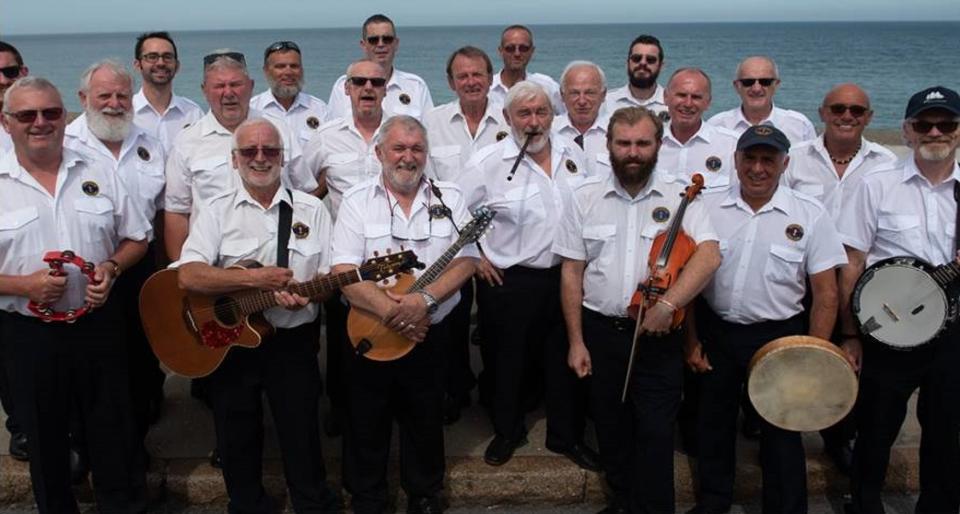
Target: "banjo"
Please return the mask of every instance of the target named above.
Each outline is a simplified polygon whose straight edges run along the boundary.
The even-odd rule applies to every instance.
[[[895,349],[910,350],[925,344],[939,335],[951,323],[957,319],[959,305],[956,284],[960,278],[960,265],[955,261],[939,266],[934,266],[921,259],[904,256],[880,260],[867,268],[858,280],[851,297],[851,308],[861,333]]]

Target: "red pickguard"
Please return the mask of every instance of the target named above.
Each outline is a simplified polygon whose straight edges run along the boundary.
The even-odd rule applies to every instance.
[[[243,323],[239,324],[231,328],[225,327],[216,322],[211,320],[204,323],[200,329],[200,334],[203,344],[212,348],[220,348],[235,343],[243,330]]]

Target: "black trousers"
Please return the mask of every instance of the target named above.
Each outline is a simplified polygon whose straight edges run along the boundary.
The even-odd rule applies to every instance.
[[[128,386],[127,354],[123,337],[123,322],[116,299],[73,323],[44,323],[32,317],[6,313],[0,314],[0,335],[6,346],[5,365],[19,421],[29,440],[31,478],[35,500],[41,513],[79,513],[70,483],[69,456],[69,436],[71,415],[86,433],[95,495],[99,511],[105,513],[144,512],[146,507],[144,461],[132,414]]]
[[[459,302],[445,319],[449,319],[450,333],[449,342],[443,346],[443,382],[445,395],[458,399],[468,396],[476,383],[470,364],[470,331],[471,311],[474,299],[474,289],[473,280],[469,278],[461,288]]]
[[[323,305],[326,327],[326,362],[325,391],[331,405],[331,416],[342,416],[346,396],[343,372],[346,356],[343,349],[349,346],[346,325],[350,308],[341,301],[342,296],[338,289]]]
[[[884,513],[881,497],[892,444],[896,439],[906,415],[907,403],[913,392],[919,388],[917,416],[921,426],[920,455],[920,492],[916,513],[957,513],[960,509],[960,374],[957,369],[960,364],[960,344],[958,330],[954,328],[938,340],[911,351],[896,351],[868,338],[865,342],[856,417],[858,437],[853,451],[852,492],[855,509],[862,514]]]
[[[319,409],[320,379],[317,359],[318,341],[313,322],[291,329],[278,329],[276,334],[255,348],[233,348],[217,370],[208,377],[207,389],[214,416],[218,447],[223,465],[223,475],[230,500],[228,510],[232,513],[267,513],[276,510],[262,487],[263,418],[261,394],[265,393],[272,413],[282,456],[285,478],[294,510],[299,513],[339,512],[337,496],[327,485],[319,432]]]
[[[20,426],[15,417],[11,388],[4,363],[5,361],[5,354],[3,338],[0,335],[0,408],[3,409],[7,416],[5,424],[6,428],[11,435],[22,432]],[[2,327],[0,327],[0,333],[2,333]],[[3,319],[0,319],[1,324]]]
[[[434,497],[442,491],[445,466],[442,413],[443,391],[442,387],[441,346],[449,342],[449,324],[445,320],[429,329],[426,339],[405,356],[393,361],[378,362],[356,355],[351,348],[343,350],[350,353],[347,380],[347,426],[344,432],[343,461],[343,484],[352,496],[352,508],[355,513],[380,513],[387,510],[387,470],[393,421],[399,425],[401,485],[410,498]]]
[[[743,325],[725,322],[707,309],[706,332],[701,334],[701,340],[713,370],[703,374],[700,393],[700,409],[698,423],[698,464],[699,486],[698,503],[710,509],[728,509],[732,503],[736,464],[736,423],[742,388],[747,376],[749,362],[757,350],[773,339],[803,333],[804,319],[800,316],[781,321],[772,321]],[[806,465],[801,433],[779,429],[761,418],[760,457],[763,484],[762,507],[764,514],[785,513],[798,514],[807,512]]]
[[[639,340],[636,360],[630,381],[627,402],[620,402],[636,322],[628,318],[609,318],[584,308],[583,313],[584,340],[591,357],[593,375],[587,378],[590,409],[594,422],[606,479],[614,494],[616,503],[636,513],[674,513],[673,426],[680,403],[683,363],[681,339],[678,332],[662,337],[644,337]]]
[[[544,391],[547,422],[546,446],[555,451],[562,451],[583,440],[586,388],[567,365],[568,342],[560,305],[560,267],[537,269],[515,266],[504,270],[503,286],[490,286],[478,280],[478,298],[482,300],[483,312],[482,320],[483,345],[488,345],[486,351],[493,363],[495,396],[492,411],[495,434],[515,440],[526,435],[524,399],[525,373],[529,368],[529,359],[542,359]]]

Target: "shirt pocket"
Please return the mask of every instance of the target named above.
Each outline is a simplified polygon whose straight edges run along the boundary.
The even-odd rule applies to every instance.
[[[234,171],[227,168],[228,161],[227,155],[199,159],[192,163],[189,168],[192,176],[193,190],[198,197],[204,200],[209,199],[221,192],[225,191],[234,185]]]
[[[781,284],[797,284],[801,279],[801,269],[804,259],[804,253],[802,249],[785,245],[775,244],[771,244],[769,253],[766,264],[765,276],[770,282]]]
[[[453,181],[459,176],[461,169],[461,147],[458,145],[435,146],[430,149],[430,163],[433,167],[436,175],[440,180]]]
[[[533,185],[526,187],[517,187],[506,191],[502,198],[504,214],[518,224],[525,224],[536,223],[546,218],[546,210],[538,187]],[[504,216],[500,214],[498,209],[498,216]]]
[[[101,197],[93,198],[79,198],[74,201],[74,208],[78,213],[78,219],[85,225],[103,229],[112,226],[114,206],[112,201],[107,198]]]
[[[220,253],[223,257],[223,261],[232,264],[250,257],[255,253],[259,246],[259,240],[256,238],[243,238],[245,239],[227,240],[221,241]]]
[[[41,243],[39,224],[39,212],[37,206],[29,206],[0,214],[0,249],[6,255],[11,256],[15,254],[21,256],[31,255],[40,251]]]
[[[608,242],[612,243],[616,232],[616,225],[612,224],[603,224],[601,225],[588,225],[583,227],[583,236],[584,244],[586,249],[587,261],[598,261],[598,264],[609,259],[614,250],[612,248],[615,244],[608,244]]]
[[[148,162],[138,162],[136,166],[137,171],[138,189],[138,196],[143,200],[153,205],[158,205],[162,200],[162,193],[164,188],[165,182],[164,168],[162,163]]]
[[[922,237],[919,216],[910,214],[890,213],[880,212],[878,216],[877,235],[877,239],[888,241],[905,250],[920,248],[922,245]]]
[[[322,259],[322,253],[327,249],[327,242],[320,241],[317,237],[308,237],[301,239],[291,239],[287,247],[291,250],[290,257],[290,268],[294,270],[295,276],[298,280],[311,280],[320,270],[320,266]],[[303,272],[302,276],[298,271]]]

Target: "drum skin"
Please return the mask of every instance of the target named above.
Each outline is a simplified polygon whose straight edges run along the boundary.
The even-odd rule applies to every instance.
[[[851,410],[857,397],[858,385],[857,377],[842,351],[830,342],[815,337],[798,335],[779,338],[768,343],[756,352],[749,365],[748,394],[757,411],[766,421],[780,428],[793,431],[817,431],[831,426],[845,417]]]

